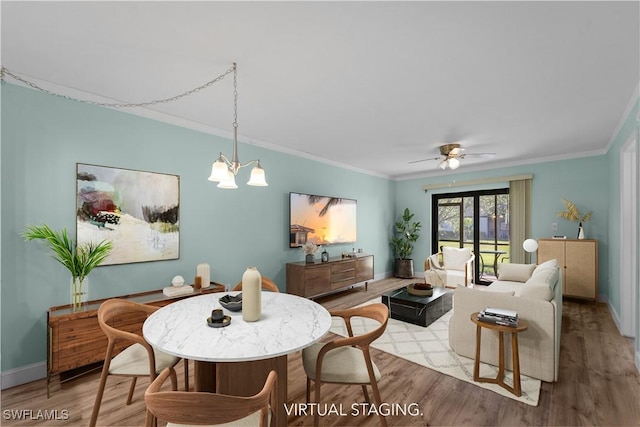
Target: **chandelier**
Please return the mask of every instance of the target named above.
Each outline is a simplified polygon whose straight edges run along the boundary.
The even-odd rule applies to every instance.
[[[89,104],[118,109],[138,107],[147,107],[179,100],[196,93],[217,83],[233,72],[234,99],[233,144],[233,152],[231,161],[220,152],[218,159],[213,163],[211,175],[208,179],[215,182],[219,182],[218,187],[229,189],[236,189],[235,177],[240,168],[256,163],[256,165],[252,170],[247,184],[253,186],[267,186],[265,175],[259,160],[253,160],[244,164],[239,161],[237,142],[237,100],[238,96],[237,87],[237,65],[233,62],[233,66],[221,75],[197,87],[168,98],[160,99],[137,103],[127,102],[100,102],[80,99],[56,93],[44,88],[33,82],[12,72],[0,64],[0,83],[4,81],[6,77],[11,77],[27,86],[45,93],[65,99]]]
[[[208,179],[209,181],[218,182],[217,187],[225,189],[237,189],[235,177],[240,169],[255,163],[256,165],[251,171],[250,178],[246,185],[255,186],[267,186],[264,169],[261,166],[259,160],[252,160],[244,164],[240,162],[238,154],[237,129],[238,128],[237,117],[237,101],[238,97],[237,86],[237,70],[236,63],[233,63],[233,68],[234,104],[233,108],[234,112],[233,131],[233,150],[231,161],[220,151],[218,159],[212,165],[211,174]]]

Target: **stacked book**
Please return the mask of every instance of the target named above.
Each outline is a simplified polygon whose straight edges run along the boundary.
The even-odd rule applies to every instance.
[[[486,308],[478,314],[478,320],[481,321],[505,326],[516,327],[518,326],[518,315],[516,311],[497,308]]]

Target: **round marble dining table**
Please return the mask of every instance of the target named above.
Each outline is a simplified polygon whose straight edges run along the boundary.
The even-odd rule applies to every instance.
[[[163,307],[150,315],[143,325],[143,336],[153,346],[167,353],[186,359],[213,362],[233,362],[259,360],[289,354],[305,348],[317,341],[327,333],[331,325],[331,316],[324,307],[308,299],[289,294],[263,291],[261,295],[262,309],[260,320],[253,322],[244,322],[241,311],[233,312],[223,308],[224,314],[232,319],[228,326],[215,328],[208,325],[207,318],[211,316],[212,310],[222,308],[218,299],[227,294],[235,295],[241,292],[214,293],[183,299]]]
[[[215,391],[227,394],[246,396],[253,394],[260,390],[270,370],[278,372],[278,387],[276,425],[286,425],[284,406],[287,400],[287,355],[307,347],[321,339],[330,330],[331,316],[325,308],[309,299],[289,294],[263,291],[261,295],[262,314],[259,320],[254,322],[244,322],[241,311],[233,312],[222,307],[219,298],[241,292],[212,293],[183,299],[162,307],[150,315],[143,324],[143,336],[154,347],[167,353],[186,359],[195,361],[195,387],[197,391]],[[209,327],[207,320],[211,315],[212,310],[221,308],[231,319],[230,325],[223,327]]]

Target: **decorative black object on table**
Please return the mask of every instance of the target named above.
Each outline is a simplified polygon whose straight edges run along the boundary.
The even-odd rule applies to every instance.
[[[406,287],[382,294],[382,302],[390,308],[390,318],[407,322],[421,326],[428,326],[452,308],[452,300],[453,290],[441,287],[433,287],[433,296],[424,297],[416,296],[409,294]]]
[[[231,316],[225,316],[222,309],[212,309],[211,317],[207,318],[207,322],[208,326],[217,328],[222,327],[228,326],[231,321]]]
[[[219,299],[220,304],[225,308],[231,311],[236,312],[242,310],[242,293],[235,295],[226,295],[220,298]]]

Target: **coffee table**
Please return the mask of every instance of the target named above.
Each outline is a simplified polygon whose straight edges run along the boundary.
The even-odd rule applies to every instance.
[[[433,296],[425,297],[415,296],[408,293],[406,287],[382,294],[382,302],[389,307],[391,318],[403,321],[425,327],[428,326],[452,308],[452,300],[453,290],[441,287],[433,287]]]

